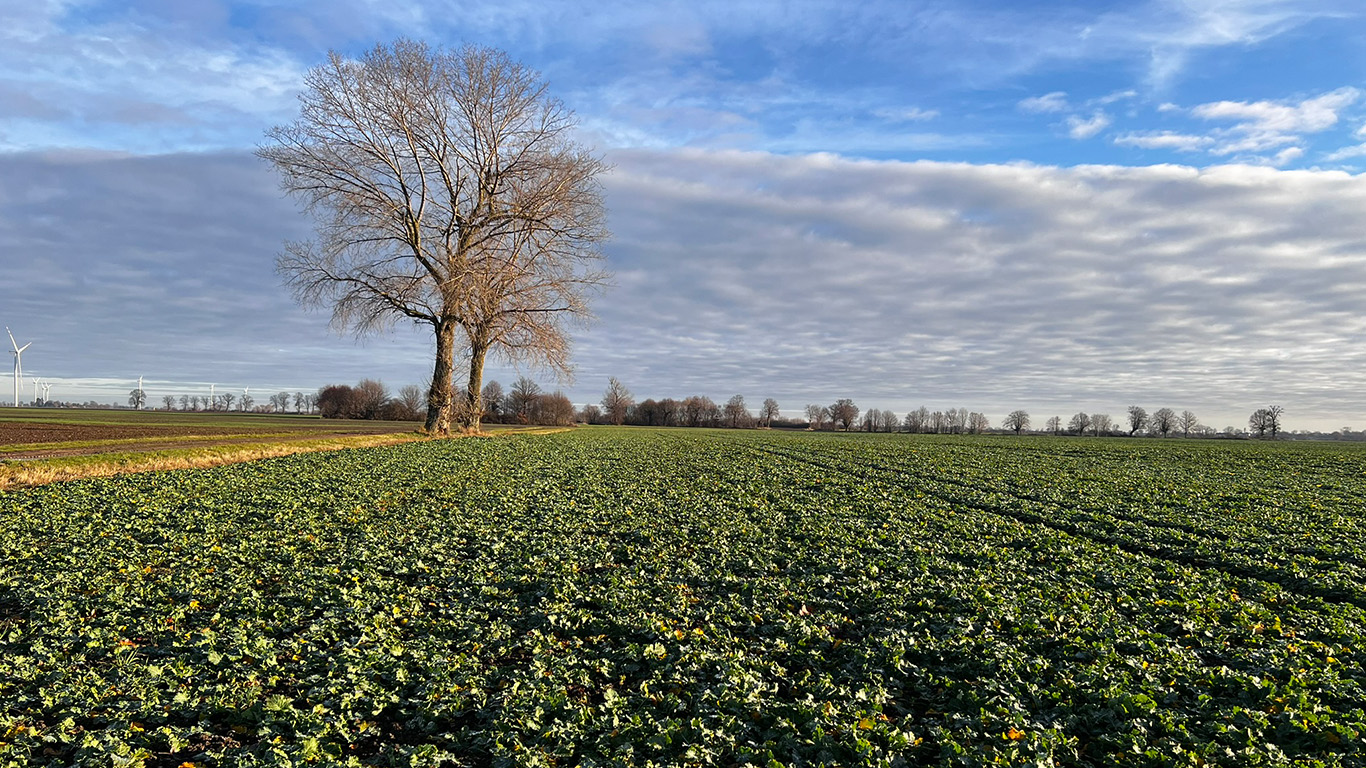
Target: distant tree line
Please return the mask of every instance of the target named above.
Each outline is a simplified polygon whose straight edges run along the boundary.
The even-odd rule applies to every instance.
[[[894,411],[873,408],[862,412],[851,399],[842,398],[829,405],[809,404],[804,409],[805,420],[782,420],[776,400],[768,397],[757,414],[749,412],[742,395],[735,395],[722,406],[705,396],[636,401],[628,389],[616,378],[611,378],[599,404],[584,404],[576,416],[579,423],[652,426],[751,428],[776,426],[831,431],[897,432],[936,434],[979,434],[994,432],[1089,436],[1214,437],[1242,437],[1250,434],[1259,438],[1277,439],[1283,431],[1280,421],[1285,409],[1275,405],[1256,410],[1249,419],[1248,433],[1231,426],[1220,432],[1201,423],[1195,412],[1162,407],[1151,413],[1141,406],[1129,406],[1123,422],[1116,421],[1109,414],[1078,412],[1065,422],[1059,415],[1048,418],[1040,429],[1035,430],[1028,411],[1012,410],[995,429],[987,415],[961,407],[934,411],[922,406],[899,417]],[[1349,427],[1332,434],[1339,439],[1352,439]]]
[[[240,396],[232,392],[226,392],[201,395],[164,395],[161,400],[161,411],[206,412],[285,413],[312,414],[318,412],[317,394],[300,392],[278,392],[258,401],[247,389]],[[128,403],[131,408],[142,408],[146,403],[146,393],[136,388],[129,393]]]
[[[772,398],[765,399],[756,413],[751,412],[743,396],[736,394],[720,405],[708,396],[697,395],[680,398],[645,399],[637,403],[632,394],[619,380],[612,378],[599,404],[586,404],[576,414],[577,421],[586,424],[728,428],[768,428],[777,426],[794,427],[802,426],[802,422],[781,420],[778,403]]]

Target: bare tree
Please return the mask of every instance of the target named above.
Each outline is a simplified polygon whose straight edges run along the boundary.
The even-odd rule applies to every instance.
[[[221,397],[222,406],[225,411],[231,410],[232,403],[236,400],[236,396],[231,393],[225,393],[219,397]]]
[[[293,396],[293,400],[295,412],[300,414],[304,413],[305,395],[303,392],[296,391]],[[408,387],[404,387],[405,391]]]
[[[513,384],[506,398],[507,408],[516,421],[523,424],[536,423],[538,415],[536,412],[539,405],[539,399],[542,392],[541,388],[536,382],[525,376],[520,376]]]
[[[1084,412],[1079,412],[1071,418],[1068,426],[1069,430],[1079,435],[1083,434],[1088,428],[1091,422],[1090,416]]]
[[[563,392],[557,390],[553,393],[541,395],[536,409],[539,423],[548,425],[561,426],[568,426],[573,424],[575,413],[573,404]]]
[[[179,396],[179,405],[181,411],[186,411],[190,410],[190,396],[186,395]]]
[[[480,400],[484,411],[483,418],[496,423],[500,421],[506,409],[504,393],[502,386],[497,380],[489,380],[483,387]]]
[[[1091,419],[1091,425],[1092,433],[1097,437],[1109,434],[1113,428],[1113,423],[1111,417],[1107,414],[1092,414]]]
[[[670,398],[664,398],[659,401],[658,405],[660,417],[660,422],[662,426],[675,426],[681,410],[681,405],[677,400]]]
[[[634,399],[628,389],[614,377],[612,377],[601,401],[605,416],[613,424],[619,426],[624,423],[629,410],[634,403]]]
[[[146,394],[144,390],[140,388],[135,388],[129,392],[128,402],[130,407],[140,410],[146,403]]]
[[[805,408],[805,414],[811,429],[818,430],[822,427],[827,412],[825,407],[815,404],[808,404]]]
[[[1198,417],[1191,410],[1184,410],[1178,418],[1178,425],[1184,436],[1189,437],[1190,433],[1198,429],[1199,423]]]
[[[579,421],[586,424],[594,424],[599,422],[602,417],[601,411],[598,405],[589,403],[582,406],[579,412],[578,417]]]
[[[1023,410],[1017,410],[1010,413],[1003,422],[1003,428],[1012,431],[1017,435],[1028,428],[1030,424],[1029,414]]]
[[[771,427],[772,421],[780,415],[780,410],[777,401],[772,398],[766,398],[763,402],[760,412],[760,417],[764,427]]]
[[[881,417],[880,431],[887,432],[895,432],[899,430],[900,420],[896,413],[890,410],[882,410]]]
[[[597,264],[606,234],[598,177],[606,165],[572,140],[573,113],[549,96],[540,76],[496,50],[471,46],[452,51],[402,39],[389,46],[379,45],[356,61],[333,52],[326,63],[307,72],[298,119],[270,130],[258,155],[275,165],[286,191],[303,202],[316,219],[314,240],[287,243],[277,266],[301,303],[331,307],[334,326],[364,333],[405,318],[432,327],[436,350],[426,423],[429,433],[446,434],[454,417],[452,393],[457,333],[462,332],[469,377],[462,419],[466,428],[478,429],[483,367],[488,352],[568,373],[566,321],[588,316],[587,295],[607,281]]]
[[[251,411],[255,403],[254,398],[247,393],[244,393],[241,397],[239,403],[240,410],[243,412],[247,412]]]
[[[1050,433],[1056,435],[1060,434],[1062,431],[1062,419],[1058,416],[1053,416],[1048,419],[1045,426],[1045,430]]]
[[[176,396],[167,394],[169,395],[164,395],[162,399],[164,410],[169,411],[174,410],[176,402]]]
[[[905,427],[908,432],[917,433],[923,432],[928,428],[931,416],[929,411],[924,405],[917,409],[908,413],[903,422]]]
[[[1281,429],[1280,418],[1285,410],[1280,406],[1275,405],[1260,409],[1253,413],[1249,420],[1249,427],[1259,437],[1265,437],[1269,434],[1270,438],[1274,440]]]
[[[400,388],[394,402],[398,406],[397,410],[401,420],[412,420],[420,418],[425,405],[422,389],[418,386],[410,384]],[[300,402],[296,398],[296,403]]]
[[[838,427],[848,431],[857,421],[860,411],[851,399],[844,398],[838,400],[828,408],[830,418]]]
[[[729,399],[723,409],[724,416],[727,426],[733,429],[749,426],[751,416],[746,407],[745,401],[742,395],[736,394]]]
[[[1167,437],[1177,426],[1177,415],[1171,408],[1160,408],[1152,414],[1149,424],[1149,430],[1158,434],[1163,437]]]
[[[1144,408],[1137,406],[1129,406],[1127,410],[1129,429],[1129,436],[1132,436],[1144,428],[1148,422],[1148,414]]]
[[[379,418],[380,413],[388,401],[390,396],[387,388],[381,381],[370,379],[362,379],[353,390],[355,399],[355,413],[352,418],[373,419]],[[286,404],[288,400],[288,393],[279,393],[270,399],[271,405],[277,408],[281,408],[281,394]]]

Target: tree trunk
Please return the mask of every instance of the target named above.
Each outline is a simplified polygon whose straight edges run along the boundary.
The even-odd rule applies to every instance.
[[[441,321],[435,324],[436,342],[436,351],[433,377],[428,394],[428,405],[424,429],[428,434],[436,436],[445,436],[450,434],[452,404],[451,389],[453,366],[455,324],[448,321]]]
[[[461,418],[463,428],[472,432],[479,432],[481,425],[483,406],[481,401],[482,385],[482,374],[488,347],[487,342],[472,342],[470,352],[469,377],[467,385],[466,402]]]

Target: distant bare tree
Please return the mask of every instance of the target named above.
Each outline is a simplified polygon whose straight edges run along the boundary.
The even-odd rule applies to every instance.
[[[926,407],[922,406],[917,409],[908,413],[904,420],[904,425],[907,431],[913,433],[920,433],[928,429],[930,422],[930,413]]]
[[[1003,428],[1011,431],[1018,435],[1029,427],[1030,421],[1029,414],[1023,410],[1017,410],[1010,413],[1003,422]]]
[[[1149,424],[1150,431],[1158,434],[1163,437],[1167,437],[1177,426],[1177,415],[1171,408],[1160,408],[1152,414]]]
[[[305,396],[303,392],[296,391],[293,396],[293,400],[295,412],[301,414],[304,412]]]
[[[536,410],[539,404],[539,399],[542,392],[541,388],[536,382],[525,376],[520,376],[513,384],[506,399],[509,412],[520,424],[537,423],[537,415]]]
[[[255,403],[254,398],[247,393],[245,393],[240,397],[239,407],[242,412],[247,412],[251,411]]]
[[[582,406],[579,412],[578,417],[581,422],[587,424],[594,424],[600,422],[602,418],[601,410],[598,405],[589,403]]]
[[[353,390],[355,399],[355,414],[352,418],[374,419],[379,417],[380,413],[389,399],[389,392],[383,383],[377,380],[369,379],[362,379]],[[284,400],[287,404],[288,393],[280,393],[271,398],[271,404],[278,408],[281,402],[280,395],[284,395]]]
[[[764,427],[771,427],[772,421],[780,416],[780,410],[777,401],[772,398],[766,398],[763,402],[760,411],[760,418]]]
[[[396,414],[399,420],[415,420],[419,419],[425,407],[424,395],[420,386],[409,384],[400,388],[396,397],[393,402],[396,407]]]
[[[1113,423],[1111,417],[1107,414],[1091,414],[1091,428],[1094,435],[1099,437],[1110,433],[1113,428]]]
[[[663,398],[658,403],[661,426],[673,426],[677,425],[680,412],[681,412],[681,403],[675,399],[669,398]]]
[[[307,72],[299,117],[293,123],[272,129],[258,154],[276,167],[286,191],[304,202],[317,220],[314,241],[288,243],[277,265],[302,304],[331,307],[334,326],[363,333],[404,319],[432,326],[436,350],[426,424],[428,432],[446,434],[454,417],[452,393],[457,333],[462,333],[469,368],[464,427],[477,430],[483,411],[479,399],[487,353],[567,372],[567,319],[588,317],[587,294],[607,281],[597,264],[605,235],[603,205],[597,179],[606,165],[573,141],[573,113],[548,95],[540,76],[496,50],[471,46],[452,52],[401,39],[390,46],[378,46],[356,60],[332,52],[327,62]]]
[[[805,408],[805,414],[808,422],[811,429],[818,430],[822,428],[826,413],[825,407],[815,404],[808,404]]]
[[[601,401],[604,413],[610,423],[619,426],[625,422],[629,410],[634,403],[634,399],[628,389],[616,378],[612,377]]]
[[[1148,414],[1144,408],[1137,406],[1129,406],[1127,410],[1129,429],[1129,434],[1131,437],[1138,432],[1144,429],[1148,422]]]
[[[990,424],[989,420],[984,414],[976,412],[969,413],[968,428],[969,432],[976,434],[981,434],[987,432],[990,428]]]
[[[1055,435],[1061,434],[1062,430],[1062,419],[1058,416],[1053,416],[1048,419],[1045,426],[1045,431]]]
[[[173,395],[165,395],[162,399],[164,410],[169,411],[174,410],[176,402],[176,397]]]
[[[745,401],[742,395],[736,394],[729,399],[723,408],[724,418],[728,427],[733,428],[747,427],[752,417],[746,407]]]
[[[135,409],[140,409],[146,404],[146,394],[144,390],[140,388],[135,388],[129,392],[128,401],[129,406]]]
[[[227,411],[231,410],[232,404],[236,400],[236,396],[230,393],[225,393],[220,396],[223,410]]]
[[[1199,427],[1199,421],[1195,413],[1189,410],[1184,410],[1178,418],[1178,425],[1184,436],[1189,437],[1190,433]]]
[[[538,423],[555,426],[568,426],[573,424],[575,413],[573,404],[563,392],[558,391],[548,394],[544,394],[539,397],[540,401],[536,409]]]
[[[827,408],[831,419],[841,429],[848,431],[857,421],[860,411],[851,399],[843,398],[838,400]]]
[[[1090,425],[1091,419],[1089,415],[1084,412],[1079,412],[1073,416],[1069,422],[1068,429],[1074,433],[1080,435],[1084,433]]]
[[[858,424],[860,430],[867,432],[872,432],[876,431],[880,423],[880,413],[879,409],[874,408],[866,410],[863,415]]]
[[[883,432],[894,432],[898,431],[900,424],[899,418],[896,413],[890,410],[883,410],[881,413],[881,418],[879,430]]]
[[[179,397],[179,405],[181,411],[186,411],[190,410],[190,402],[191,398],[187,395],[183,395]]]
[[[1256,410],[1249,419],[1249,427],[1259,438],[1269,436],[1274,441],[1281,429],[1280,418],[1284,411],[1282,407],[1274,405],[1269,407]]]

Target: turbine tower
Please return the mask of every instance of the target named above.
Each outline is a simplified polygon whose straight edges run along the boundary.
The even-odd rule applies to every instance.
[[[6,327],[7,334],[13,347],[14,363],[14,406],[19,408],[22,378],[21,353],[30,346],[31,342],[27,343],[22,347],[18,346],[10,330]]]
[[[52,385],[51,383],[43,383],[43,401],[45,405],[50,401],[50,392]]]
[[[40,399],[41,378],[35,378],[33,382],[34,390],[34,400],[35,406]]]
[[[139,376],[137,387],[137,390],[140,396],[137,401],[137,405],[136,410],[141,410],[142,402],[145,398],[145,393],[143,393],[143,376]]]

